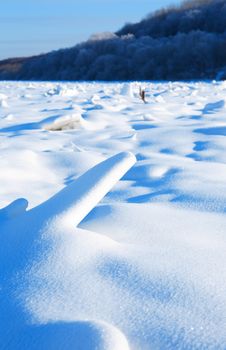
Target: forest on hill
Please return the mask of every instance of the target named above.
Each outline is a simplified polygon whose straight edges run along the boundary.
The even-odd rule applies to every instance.
[[[180,80],[226,78],[226,0],[190,0],[182,2],[180,6],[172,6],[150,14],[138,23],[133,24],[129,23],[115,33],[105,33],[94,35],[87,41],[70,48],[59,50],[33,57],[8,59],[0,62],[0,80],[7,80],[96,80],[110,81],[119,80]]]

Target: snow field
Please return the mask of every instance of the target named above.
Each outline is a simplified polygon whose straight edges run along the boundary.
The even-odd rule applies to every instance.
[[[85,350],[226,349],[225,249],[226,245],[225,231],[226,225],[225,209],[226,159],[225,83],[117,83],[113,84],[95,83],[0,83],[0,178],[1,184],[0,237],[0,299],[0,348],[9,350],[68,349]],[[146,105],[139,98],[139,86],[146,89]]]

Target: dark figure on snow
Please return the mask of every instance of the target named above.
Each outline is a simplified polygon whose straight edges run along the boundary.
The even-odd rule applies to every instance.
[[[139,92],[140,97],[144,103],[146,103],[145,96],[145,90],[140,87]]]

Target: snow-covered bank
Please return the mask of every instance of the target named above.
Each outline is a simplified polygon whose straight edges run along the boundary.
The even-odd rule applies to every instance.
[[[188,349],[226,349],[226,306],[225,287],[226,218],[225,214],[226,192],[226,108],[225,104],[226,84],[193,83],[143,84],[146,89],[146,105],[139,98],[139,83],[123,84],[76,83],[66,84],[40,83],[0,83],[0,178],[1,183],[0,238],[0,348],[10,350],[37,349],[116,350]],[[102,197],[101,203],[94,207]]]

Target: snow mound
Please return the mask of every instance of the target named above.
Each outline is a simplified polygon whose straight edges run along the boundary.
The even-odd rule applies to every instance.
[[[70,88],[59,85],[56,86],[48,90],[44,95],[47,96],[52,96],[56,95],[64,97],[73,97],[78,95],[78,91],[74,88]]]
[[[50,131],[62,131],[67,130],[76,129],[80,128],[86,124],[86,121],[82,118],[80,114],[71,114],[73,115],[68,115],[56,118],[53,123],[44,125],[44,129]]]
[[[13,114],[8,114],[3,118],[8,121],[13,121],[15,118]]]
[[[4,108],[8,108],[9,106],[6,100],[4,99],[2,100],[0,100],[0,107]]]
[[[124,83],[121,88],[121,95],[127,97],[134,98],[134,94],[133,87],[131,83]]]
[[[0,93],[0,100],[5,100],[9,97],[8,96],[2,93]]]
[[[16,200],[11,203],[6,207],[0,211],[0,220],[3,219],[9,219],[13,218],[18,215],[19,215],[25,211],[27,211],[26,210],[28,206],[28,202],[26,199],[22,198]]]

